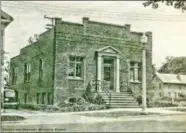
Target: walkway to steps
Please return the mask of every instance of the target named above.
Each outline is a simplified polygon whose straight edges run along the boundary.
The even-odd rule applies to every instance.
[[[109,104],[109,100],[110,102],[110,108],[139,108],[139,104],[138,103],[134,98],[130,92],[124,91],[126,92],[110,92],[111,96],[111,97],[110,101],[109,98],[108,93],[102,92],[99,93],[102,97],[106,103],[107,104]]]

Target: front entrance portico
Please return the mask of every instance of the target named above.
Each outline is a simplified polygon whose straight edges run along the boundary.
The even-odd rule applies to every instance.
[[[98,83],[97,86],[97,91],[100,92],[108,91],[111,92],[120,92],[120,73],[120,60],[119,58],[120,52],[114,48],[110,46],[106,46],[106,47],[99,49],[95,52],[97,52],[97,79]]]

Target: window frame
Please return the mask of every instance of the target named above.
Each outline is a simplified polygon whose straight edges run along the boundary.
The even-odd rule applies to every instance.
[[[36,100],[37,104],[38,104],[42,103],[40,101],[41,93],[36,93]]]
[[[44,91],[42,94],[42,99],[41,104],[44,104],[45,106],[46,102],[45,100],[46,94]]]
[[[18,67],[13,67],[12,70],[12,83],[13,85],[17,84],[18,71]]]
[[[24,96],[24,103],[28,103],[28,93],[25,93]]]
[[[47,103],[48,105],[52,105],[52,92],[48,92],[47,95]]]
[[[24,66],[24,83],[26,83],[30,82],[31,72],[31,63],[25,63]]]
[[[129,79],[130,77],[129,81],[132,82],[141,82],[142,78],[143,77],[140,78],[140,74],[142,76],[141,73],[140,73],[141,63],[140,62],[130,61],[130,69],[129,67],[130,74]],[[135,76],[136,74],[137,76],[138,77]]]
[[[43,66],[44,68],[43,63],[43,59],[39,59],[39,81],[42,81],[43,77]]]
[[[72,79],[77,80],[83,80],[84,79],[84,75],[85,71],[84,73],[85,67],[85,57],[83,56],[78,56],[70,55],[68,59],[68,79],[71,79],[74,80]],[[76,71],[77,64],[81,64],[80,75],[81,76],[77,76],[77,69]],[[70,69],[72,63],[73,65],[72,64],[73,68],[72,67],[73,71],[73,76],[70,76],[70,72],[71,74]],[[77,58],[80,58],[79,62],[78,60],[77,62]],[[74,60],[70,60],[73,58],[74,58]]]

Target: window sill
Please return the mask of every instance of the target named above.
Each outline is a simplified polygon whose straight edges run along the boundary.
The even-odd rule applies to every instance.
[[[81,81],[85,80],[82,78],[74,78],[68,77],[68,80]]]
[[[134,83],[141,84],[143,82],[139,81],[130,81],[130,83]]]
[[[23,83],[26,84],[31,83],[28,81],[26,82]]]

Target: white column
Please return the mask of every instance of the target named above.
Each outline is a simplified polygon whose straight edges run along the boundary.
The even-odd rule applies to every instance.
[[[141,97],[143,97],[142,102],[143,100],[143,105],[142,109],[145,113],[146,109],[146,54],[145,47],[143,47],[142,52],[142,92],[143,96]]]
[[[120,61],[118,56],[116,59],[116,92],[120,92],[120,66],[119,68],[120,64]]]
[[[134,66],[134,73],[135,79],[133,80],[138,81],[138,63],[135,63]]]
[[[97,88],[98,90],[96,91],[101,92],[102,91],[101,88],[101,66],[102,60],[101,62],[102,58],[101,55],[98,54],[97,59],[97,78],[98,84],[99,84]]]
[[[127,62],[128,72],[128,82],[130,82],[130,60],[128,58]]]

